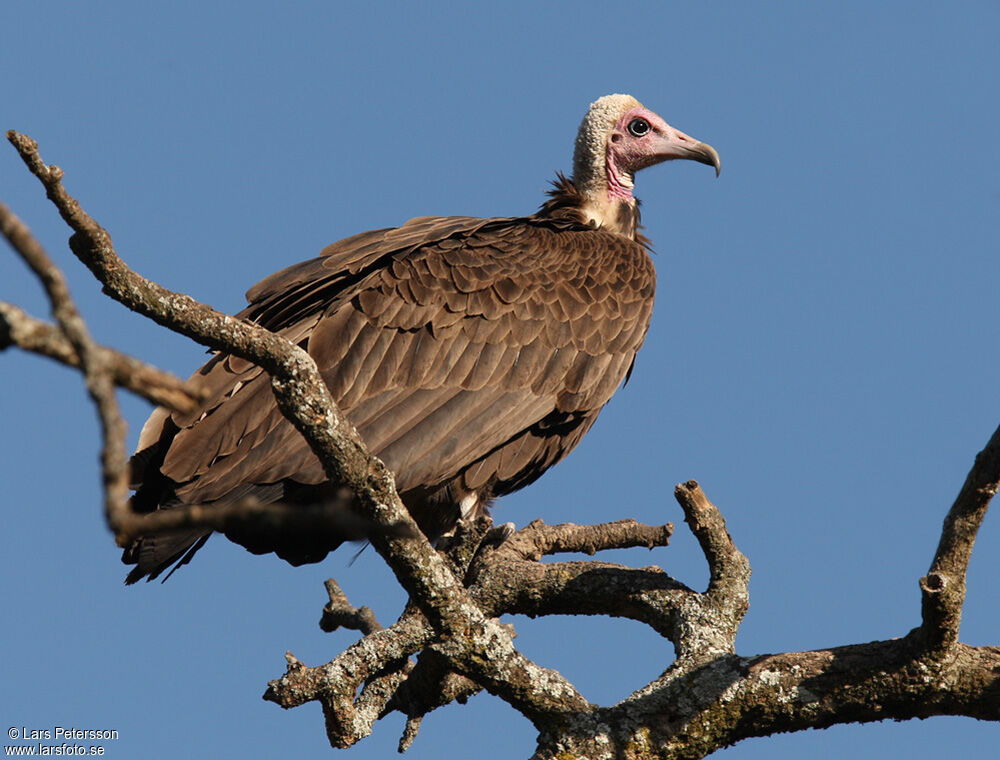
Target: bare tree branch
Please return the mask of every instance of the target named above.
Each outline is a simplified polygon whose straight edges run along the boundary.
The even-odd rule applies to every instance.
[[[379,532],[406,537],[413,537],[411,526],[403,524],[377,525],[350,510],[347,504],[337,503],[301,505],[275,502],[265,504],[252,496],[238,501],[224,504],[193,504],[145,514],[130,513],[119,534],[119,543],[128,543],[141,536],[204,528],[224,533],[237,530],[245,537],[272,537],[279,532],[313,537],[329,534],[332,540],[362,541]]]
[[[329,602],[324,608],[320,623],[320,628],[326,632],[331,632],[341,627],[358,630],[367,635],[383,629],[368,606],[356,608],[351,605],[343,591],[337,582],[333,578],[326,580],[325,585],[329,598]]]
[[[947,649],[957,642],[966,588],[966,572],[977,534],[990,502],[1000,488],[1000,429],[999,427],[979,454],[944,522],[941,538],[928,574],[920,580],[922,595],[922,630],[927,647],[934,649]]]
[[[131,309],[197,341],[254,362],[269,372],[278,407],[301,433],[323,465],[328,477],[354,491],[361,513],[382,529],[401,524],[416,533],[415,525],[399,499],[392,476],[383,463],[369,453],[355,430],[335,405],[311,357],[300,348],[266,330],[215,311],[187,296],[168,290],[134,273],[118,256],[107,232],[62,187],[62,170],[43,163],[36,142],[11,130],[7,136],[67,223],[76,231],[70,242],[72,250],[105,287],[107,293]],[[386,533],[371,535],[372,544],[392,569],[398,581],[427,616],[434,629],[448,637],[457,668],[467,672],[534,721],[543,723],[568,709],[577,709],[588,704],[568,681],[554,671],[539,667],[516,651],[508,633],[494,621],[486,619],[444,562],[421,534],[408,539]],[[128,517],[122,500],[120,509],[108,515],[117,536],[121,534],[121,522]],[[124,487],[123,477],[120,486],[108,490],[110,502]],[[86,368],[91,354],[81,352]]]
[[[670,523],[660,526],[650,526],[641,524],[631,519],[602,524],[581,526],[570,523],[547,527],[542,520],[537,519],[503,543],[501,551],[506,554],[516,554],[524,559],[538,559],[544,555],[578,552],[592,555],[601,550],[641,547],[652,548],[668,545],[674,527]]]
[[[692,656],[705,657],[712,653],[733,653],[738,628],[749,606],[749,583],[751,571],[748,560],[735,546],[726,528],[725,521],[717,507],[708,500],[698,483],[692,480],[675,487],[675,496],[685,513],[685,520],[698,540],[709,564],[710,582],[704,596],[689,604],[684,616],[687,620],[682,625],[674,642],[678,650],[678,657]]]
[[[367,535],[411,598],[396,623],[383,629],[367,607],[354,608],[336,582],[329,580],[321,627],[358,629],[363,637],[325,665],[310,668],[288,653],[286,674],[270,683],[264,698],[286,707],[320,701],[330,743],[345,748],[370,733],[377,719],[397,709],[408,716],[400,750],[411,744],[426,713],[484,689],[504,699],[532,721],[540,733],[535,758],[697,758],[747,737],[847,722],[959,714],[1000,721],[1000,647],[969,647],[958,641],[967,567],[978,529],[1000,484],[1000,428],[979,455],[945,521],[939,546],[927,576],[921,579],[923,624],[902,638],[825,650],[744,657],[735,653],[735,637],[749,603],[750,565],[729,536],[723,516],[694,480],[678,485],[674,493],[709,565],[711,579],[705,592],[694,591],[654,566],[640,569],[599,561],[540,562],[556,553],[667,545],[673,526],[645,526],[629,520],[590,526],[530,524],[518,532],[482,519],[464,525],[435,549],[418,531],[396,494],[392,475],[369,451],[334,404],[309,354],[266,330],[218,312],[136,275],[118,257],[108,235],[63,188],[61,169],[45,165],[30,137],[7,134],[74,232],[70,246],[114,298],[135,311],[212,348],[252,361],[268,371],[279,407],[309,443],[333,481],[344,484],[356,497],[360,519],[334,504],[312,508],[246,501],[231,506],[199,505],[135,516],[125,508],[123,428],[113,392],[115,383],[161,403],[191,404],[198,400],[191,388],[171,376],[92,342],[59,271],[17,217],[0,205],[0,229],[45,286],[58,327],[33,319],[17,308],[0,302],[0,348],[15,344],[81,369],[102,418],[105,515],[120,543],[148,533],[192,528],[334,531]],[[643,621],[675,644],[677,658],[656,678],[614,706],[594,706],[564,677],[525,658],[514,646],[512,629],[495,618],[501,615],[599,614]]]
[[[116,534],[127,517],[128,475],[125,445],[126,427],[118,406],[107,357],[91,339],[85,323],[75,305],[64,277],[26,226],[4,205],[0,204],[0,231],[41,282],[47,295],[56,321],[79,359],[89,393],[97,408],[102,430],[101,460],[105,499],[105,520]],[[56,167],[40,167],[47,180],[58,184],[61,171]]]
[[[154,403],[182,413],[189,413],[195,410],[201,401],[201,395],[197,390],[171,374],[107,347],[97,346],[104,362],[110,369],[114,383]],[[14,305],[0,301],[0,350],[14,344],[24,350],[51,358],[70,367],[81,368],[80,359],[72,345],[58,328],[32,317]]]
[[[482,690],[478,684],[450,669],[447,662],[431,656],[430,651],[425,649],[415,663],[410,659],[391,663],[376,676],[367,680],[356,702],[358,708],[370,722],[365,728],[370,732],[375,721],[393,710],[400,710],[407,715],[407,725],[399,744],[401,753],[415,740],[424,714],[455,699],[465,700],[469,696]],[[437,548],[444,555],[456,577],[464,579],[483,542],[491,535],[492,520],[487,514],[472,520],[459,522],[453,535],[441,540]],[[408,603],[400,618],[401,622],[420,613],[415,606]],[[424,691],[413,688],[413,684],[423,682],[428,678],[434,679],[436,686]],[[428,706],[423,699],[433,694],[434,704]],[[426,672],[429,668],[434,671],[430,675]]]
[[[826,650],[746,657],[727,654],[691,668],[682,666],[617,705],[588,715],[575,715],[558,729],[542,731],[533,760],[555,760],[566,757],[617,758],[616,748],[628,748],[627,757],[637,759],[700,758],[746,738],[853,722],[923,718],[935,715],[965,715],[993,721],[1000,719],[1000,648],[958,645],[953,662],[944,670],[932,669],[914,656],[913,642],[905,638]]]
[[[667,546],[673,525],[649,526],[627,520],[590,526],[564,525],[549,526],[537,519],[499,545],[482,549],[470,569],[467,583],[476,602],[488,615],[523,614],[532,617],[549,614],[580,614],[625,617],[647,623],[663,636],[672,637],[677,625],[676,610],[687,594],[695,594],[683,584],[671,578],[658,567],[635,569],[618,564],[592,561],[580,562],[540,563],[541,557],[559,552],[580,551],[591,553],[598,550],[640,547]]]

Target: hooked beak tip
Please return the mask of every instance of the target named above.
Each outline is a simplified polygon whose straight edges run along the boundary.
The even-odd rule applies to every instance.
[[[692,150],[692,158],[700,162],[715,167],[716,177],[720,176],[721,170],[721,160],[717,151],[710,145],[699,142]]]

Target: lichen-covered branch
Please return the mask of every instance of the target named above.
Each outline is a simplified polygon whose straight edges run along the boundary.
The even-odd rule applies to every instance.
[[[646,526],[631,520],[590,526],[565,525],[549,526],[537,520],[496,546],[492,542],[488,518],[462,525],[456,537],[442,544],[442,550],[457,577],[465,577],[470,596],[486,616],[494,617],[504,613],[537,614],[626,614],[631,606],[637,619],[648,619],[656,628],[663,600],[656,601],[656,591],[693,593],[655,568],[639,570],[603,563],[537,563],[537,557],[557,551],[618,548],[667,544],[672,526]],[[302,699],[323,701],[331,711],[339,712],[337,746],[348,743],[344,728],[371,730],[356,714],[369,693],[378,689],[382,707],[401,710],[413,719],[456,699],[464,699],[481,689],[505,691],[504,698],[523,704],[546,704],[545,690],[564,688],[557,680],[546,679],[546,674],[511,650],[501,649],[493,656],[514,674],[503,683],[492,682],[479,664],[465,662],[454,649],[454,637],[434,637],[426,620],[407,617],[406,612],[397,625],[423,624],[427,629],[412,652],[425,651],[414,668],[401,664],[398,649],[377,647],[366,651],[367,668],[360,670],[351,662],[345,666],[353,672],[354,688],[368,681],[354,706],[327,692],[330,670],[345,667],[340,657],[324,666],[310,668],[297,664],[295,672],[271,683],[266,698],[287,706]],[[646,581],[630,584],[573,583],[588,571],[598,577],[604,571],[645,576]],[[337,618],[354,619],[354,609],[339,592],[329,594],[336,599]],[[589,711],[592,707],[582,698],[571,697],[570,709]],[[535,602],[546,597],[552,606],[547,611]],[[563,610],[558,603],[560,591],[565,597]],[[327,630],[328,621],[326,609],[321,624]],[[536,718],[541,721],[549,719],[543,710]],[[564,571],[569,566],[579,567],[578,573]],[[410,737],[416,735],[413,722]],[[384,688],[391,680],[392,690]]]
[[[949,573],[941,600],[922,578],[924,623],[903,638],[815,651],[741,658],[724,646],[743,614],[749,566],[730,540],[720,515],[693,481],[678,486],[676,494],[712,568],[712,580],[701,604],[696,601],[677,615],[693,631],[685,646],[678,645],[678,660],[658,678],[616,706],[571,717],[559,731],[542,731],[534,759],[577,757],[614,758],[621,751],[631,758],[699,758],[745,738],[851,722],[921,718],[937,715],[965,715],[987,720],[1000,720],[1000,647],[971,647],[957,642],[965,572],[977,531],[1000,478],[1000,430],[978,456],[946,521],[931,571]]]
[[[62,186],[63,171],[43,163],[36,142],[11,130],[7,136],[73,231],[70,248],[104,286],[105,292],[131,309],[197,341],[255,363],[269,373],[278,407],[300,432],[323,465],[328,477],[353,491],[362,515],[386,531],[372,533],[371,542],[392,569],[397,579],[427,617],[434,629],[448,638],[457,658],[490,689],[537,722],[544,722],[549,714],[561,712],[563,698],[575,705],[586,704],[570,683],[557,673],[535,665],[515,651],[507,631],[483,615],[441,557],[418,531],[395,490],[394,478],[381,461],[371,455],[349,421],[339,412],[311,357],[299,347],[258,326],[221,314],[185,295],[170,291],[134,273],[116,253],[110,236]],[[125,507],[124,445],[114,449],[117,481],[107,492],[115,508],[107,517],[117,536],[130,514]],[[93,363],[89,344],[68,335],[86,367]],[[402,525],[412,534],[403,538],[390,529]],[[61,276],[57,272],[49,277],[57,286]]]
[[[1000,720],[1000,648],[959,646],[947,668],[933,668],[917,657],[913,640],[899,639],[825,650],[745,657],[727,654],[693,668],[679,668],[674,676],[643,690],[615,706],[573,718],[558,731],[542,732],[533,760],[552,760],[568,758],[654,760],[703,757],[746,738],[854,722],[924,718],[936,715],[965,715],[986,720]]]
[[[476,601],[487,613],[564,614],[606,614],[643,619],[634,612],[638,600],[653,596],[649,623],[678,644],[678,659],[662,675],[615,707],[569,710],[557,724],[541,724],[537,758],[610,757],[658,758],[701,757],[744,738],[845,722],[961,714],[1000,721],[1000,648],[955,646],[946,660],[926,654],[920,629],[901,639],[817,651],[746,657],[733,654],[733,637],[747,605],[749,566],[728,535],[722,516],[695,482],[685,482],[675,493],[709,561],[712,579],[705,593],[693,592],[656,569],[637,570],[599,562],[541,563],[537,560],[571,534],[575,550],[607,534],[607,526],[546,526],[537,520],[498,546],[483,542],[465,579]],[[481,681],[455,673],[456,654],[429,638],[417,664],[399,684],[397,695],[387,706],[405,712],[409,719],[400,748],[409,747],[425,714],[450,701],[465,699],[483,685]],[[988,495],[994,438],[969,475],[976,493]],[[618,545],[615,540],[603,542],[602,549]]]
[[[154,401],[185,411],[199,401],[198,392],[169,374],[93,342],[71,298],[63,275],[27,227],[4,205],[0,203],[0,231],[43,284],[59,324],[57,328],[33,318],[15,306],[0,301],[0,349],[12,344],[42,354],[84,371],[102,423],[102,459],[105,483],[105,515],[120,545],[127,545],[139,536],[202,527],[224,532],[236,528],[254,533],[302,531],[313,535],[326,530],[341,540],[361,540],[369,537],[376,528],[372,523],[346,510],[343,505],[318,505],[307,508],[277,504],[261,504],[255,498],[209,508],[197,504],[146,514],[135,514],[126,509],[124,426],[113,390],[113,384],[125,386]],[[413,536],[414,528],[396,523],[380,529],[398,536]],[[83,353],[90,355],[91,371],[84,366]]]
[[[703,659],[714,653],[732,653],[739,626],[749,606],[749,583],[751,572],[748,560],[736,547],[727,531],[725,521],[720,511],[706,496],[698,484],[692,480],[675,487],[675,496],[685,513],[685,520],[701,546],[709,565],[710,581],[705,593],[697,597],[688,597],[686,608],[680,616],[680,625],[674,640],[679,658],[692,657]]]
[[[334,503],[309,507],[244,502],[223,506],[194,505],[137,516],[126,508],[124,430],[114,394],[116,384],[174,409],[190,410],[198,392],[176,378],[94,342],[75,307],[62,274],[20,220],[0,204],[0,231],[41,281],[52,305],[55,326],[34,319],[12,305],[0,303],[0,350],[13,344],[80,369],[101,416],[106,519],[121,544],[148,533],[192,528],[325,531],[370,539],[411,599],[395,623],[383,629],[367,606],[353,607],[336,581],[329,580],[321,627],[358,629],[362,638],[323,666],[307,666],[288,653],[286,674],[270,683],[264,697],[288,709],[315,700],[322,705],[331,744],[346,748],[370,733],[379,718],[397,709],[408,716],[400,750],[414,742],[422,719],[436,708],[484,690],[502,698],[531,720],[540,732],[535,758],[698,758],[744,738],[839,723],[958,714],[1000,721],[1000,647],[969,647],[958,642],[967,566],[979,527],[1000,484],[1000,428],[978,457],[947,518],[930,571],[921,581],[923,624],[901,638],[810,652],[741,656],[735,653],[736,634],[749,605],[750,566],[729,535],[723,516],[694,480],[678,485],[674,493],[709,565],[710,581],[704,592],[694,591],[654,566],[639,569],[602,561],[541,562],[552,554],[668,545],[672,525],[648,526],[629,520],[590,526],[530,524],[518,532],[483,519],[465,523],[435,548],[420,534],[396,493],[392,474],[369,452],[348,420],[339,412],[308,353],[278,336],[144,279],[123,263],[106,232],[63,187],[61,169],[44,164],[32,139],[12,132],[7,135],[74,233],[70,247],[113,297],[131,309],[198,342],[258,364],[269,374],[278,406],[304,437],[331,479],[351,491],[358,514]],[[595,706],[560,674],[533,662],[515,649],[513,629],[497,618],[512,614],[533,617],[556,614],[605,615],[642,621],[675,644],[675,662],[650,664],[657,677],[614,706]]]

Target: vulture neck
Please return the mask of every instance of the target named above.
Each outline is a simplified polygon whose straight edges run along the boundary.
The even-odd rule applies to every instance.
[[[605,230],[619,234],[633,240],[637,239],[639,220],[638,201],[633,197],[634,179],[632,174],[620,170],[602,155],[599,160],[575,162],[572,182],[580,192],[579,210],[584,222]]]

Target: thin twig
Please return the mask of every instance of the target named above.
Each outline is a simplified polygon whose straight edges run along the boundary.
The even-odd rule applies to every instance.
[[[1000,486],[1000,427],[998,427],[984,448],[978,455],[961,489],[945,519],[940,540],[928,574],[920,580],[922,595],[922,632],[928,649],[948,649],[957,643],[966,587],[966,573],[977,534],[991,500],[997,493]]]
[[[725,520],[720,511],[706,496],[697,482],[692,480],[675,486],[675,497],[685,513],[685,520],[698,541],[709,565],[710,581],[704,594],[687,597],[679,612],[679,623],[672,638],[679,659],[704,659],[721,654],[735,652],[735,641],[741,622],[749,607],[749,584],[751,569],[748,560],[737,548],[727,530]]]
[[[41,282],[50,302],[54,318],[79,359],[88,391],[98,410],[102,439],[101,455],[104,496],[105,518],[113,533],[117,534],[127,518],[128,480],[127,458],[125,446],[126,426],[118,405],[110,368],[103,353],[91,338],[85,323],[75,305],[64,277],[25,224],[4,205],[0,203],[0,231]],[[62,172],[56,167],[47,167],[38,159],[37,173],[58,185]]]
[[[536,519],[504,541],[497,550],[504,556],[517,555],[523,559],[539,559],[545,555],[580,552],[590,555],[603,550],[641,547],[650,548],[667,546],[674,526],[669,523],[657,526],[646,525],[630,519],[592,525],[578,525],[571,523],[547,526],[541,519]]]
[[[314,538],[328,533],[332,540],[359,541],[368,539],[374,534],[386,531],[395,535],[412,536],[407,525],[382,526],[375,524],[338,503],[326,504],[308,504],[263,503],[255,497],[248,497],[237,501],[221,504],[190,504],[144,514],[130,513],[120,533],[120,543],[124,546],[142,536],[192,530],[201,528],[222,532],[238,531],[243,538],[272,537],[278,530],[284,534],[300,534]]]
[[[10,133],[10,138],[73,230],[72,248],[116,299],[178,332],[261,365],[271,375],[278,405],[305,437],[332,478],[352,488],[377,530],[371,539],[414,601],[396,624],[380,631],[374,617],[350,606],[339,587],[328,585],[331,613],[346,616],[366,636],[325,666],[310,669],[289,654],[286,676],[271,683],[265,697],[287,707],[314,700],[322,703],[332,744],[346,747],[368,733],[394,693],[405,703],[402,679],[417,692],[400,746],[403,750],[415,737],[423,711],[486,687],[532,719],[541,732],[538,756],[700,756],[746,737],[856,720],[962,714],[994,720],[1000,719],[1000,651],[957,644],[967,566],[978,528],[1000,481],[1000,428],[981,452],[946,520],[935,560],[923,581],[924,625],[906,638],[827,650],[745,658],[734,655],[733,640],[748,603],[749,565],[728,534],[723,517],[693,480],[678,486],[675,493],[708,561],[712,578],[705,594],[693,592],[654,568],[638,570],[602,563],[538,563],[548,553],[666,544],[671,527],[639,526],[628,521],[600,526],[530,526],[508,546],[485,547],[486,524],[473,526],[444,561],[420,535],[408,541],[386,527],[413,524],[396,494],[391,475],[369,452],[334,405],[309,356],[279,338],[140,278],[119,259],[107,234],[61,186],[61,170],[44,165],[31,138]],[[503,582],[527,592],[552,592],[540,614],[551,614],[563,600],[569,612],[586,612],[595,599],[610,610],[613,583],[622,583],[617,602],[634,608],[659,595],[664,631],[677,645],[679,659],[656,681],[610,709],[591,706],[565,678],[530,661],[514,649],[510,632],[488,616],[495,611],[483,590]],[[129,519],[120,536],[203,525],[225,530],[208,520],[262,518],[288,523],[291,511],[329,523],[330,515],[274,505],[193,506],[149,515],[114,515],[108,500],[119,499],[118,450],[113,383],[118,381],[112,357],[89,338],[59,272],[10,213],[0,215],[3,232],[44,283],[66,344],[57,349],[80,365],[102,414],[108,522]],[[932,653],[947,647],[949,659],[914,655],[913,640],[922,638]],[[465,571],[469,562],[497,566],[509,561],[508,573]],[[543,586],[525,569],[540,565]],[[0,341],[13,342],[9,319]],[[422,651],[420,664],[410,669],[409,656]],[[514,601],[510,611],[524,611],[526,602]],[[582,591],[589,600],[569,599]]]
[[[396,493],[394,478],[382,462],[370,454],[358,434],[336,406],[311,357],[304,350],[258,326],[221,314],[185,295],[172,292],[136,274],[120,259],[106,231],[82,210],[61,184],[62,171],[43,164],[35,141],[11,131],[7,136],[33,174],[40,180],[64,219],[76,232],[69,243],[73,251],[105,287],[105,292],[131,309],[197,341],[256,363],[269,373],[277,405],[310,445],[331,481],[343,484],[355,493],[361,513],[382,528],[397,524],[413,529],[415,524]],[[537,723],[558,719],[567,711],[590,709],[590,705],[565,678],[528,660],[515,649],[508,632],[498,623],[485,618],[446,563],[423,536],[403,538],[385,533],[371,536],[372,544],[392,569],[398,581],[426,615],[434,630],[448,636],[457,667]],[[341,723],[354,710],[350,694],[337,688],[323,707],[329,725]],[[357,687],[355,667],[345,679]],[[115,514],[114,532],[119,533],[121,515]],[[363,639],[361,643],[381,635],[383,630]],[[85,366],[89,366],[89,354],[81,354]]]
[[[399,741],[397,749],[398,753],[403,753],[410,748],[418,734],[422,720],[422,716],[408,718],[405,725],[403,734]]]
[[[335,579],[331,578],[325,581],[325,586],[330,600],[324,608],[320,622],[320,628],[326,632],[332,632],[341,627],[361,631],[364,635],[368,635],[383,628],[378,622],[372,610],[366,606],[357,608],[350,604],[345,594]]]
[[[189,413],[197,409],[202,399],[202,394],[176,376],[108,347],[96,346],[97,350],[110,370],[115,384],[154,403],[182,413]],[[74,348],[59,329],[41,320],[36,319],[12,304],[0,301],[0,349],[14,344],[23,350],[45,356],[71,367],[80,368],[80,359]]]
[[[746,596],[750,575],[749,561],[736,547],[726,528],[725,520],[719,510],[706,496],[697,482],[691,480],[675,486],[675,497],[685,513],[685,520],[698,541],[708,561],[710,572],[710,582],[707,594],[717,592],[729,598]]]

